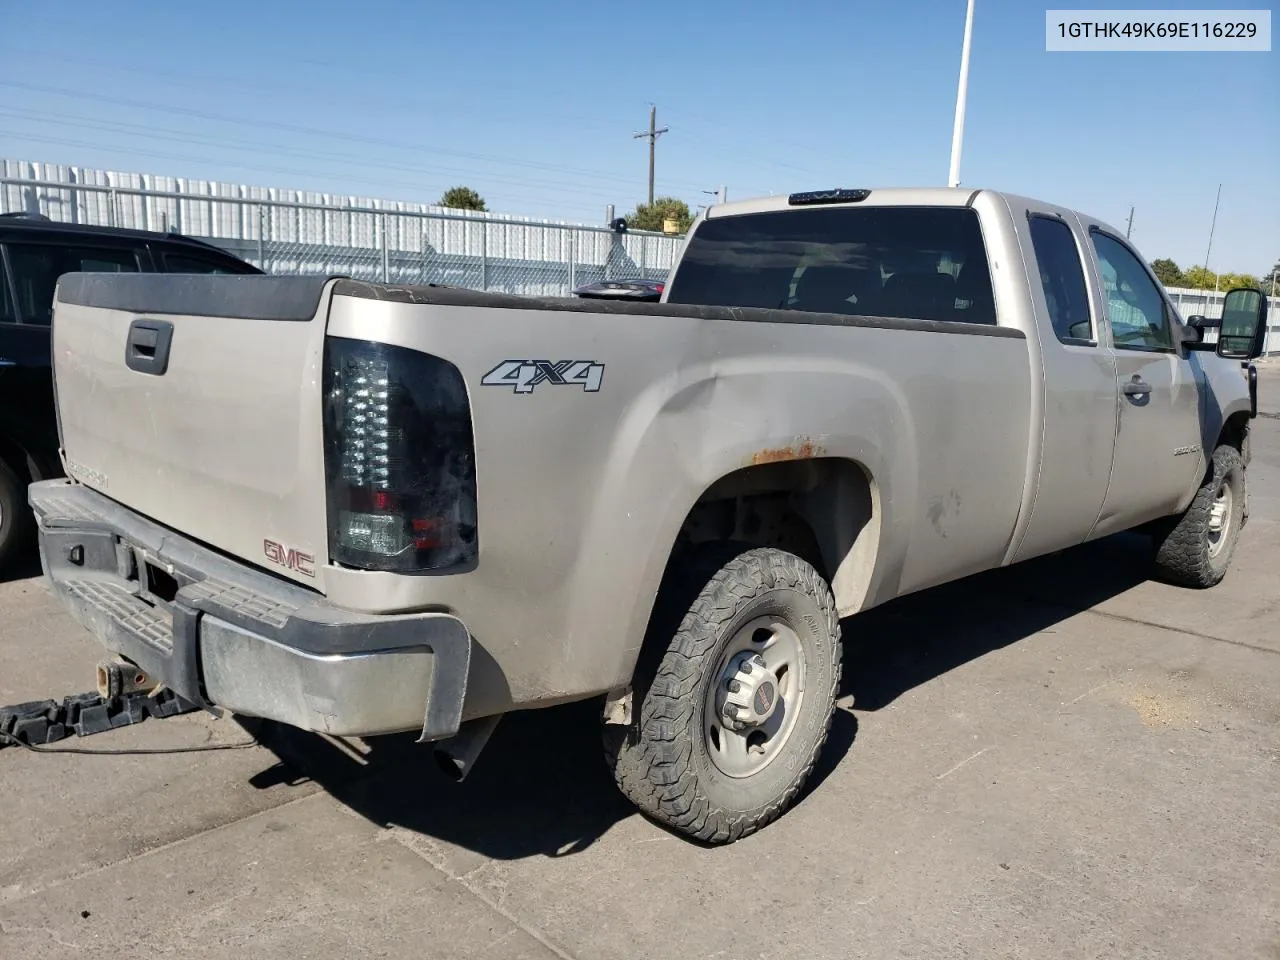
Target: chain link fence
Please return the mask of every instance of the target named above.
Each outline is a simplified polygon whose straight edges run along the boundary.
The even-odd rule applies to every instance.
[[[577,285],[609,279],[666,278],[684,237],[635,231],[619,234],[607,227],[499,217],[470,211],[416,210],[192,193],[143,187],[77,183],[0,177],[0,213],[22,211],[65,222],[175,232],[210,242],[274,274],[343,274],[360,279],[397,283],[435,283],[523,295],[566,296]]]

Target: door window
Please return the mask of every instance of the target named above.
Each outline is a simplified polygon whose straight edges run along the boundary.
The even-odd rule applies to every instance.
[[[1168,307],[1156,283],[1146,271],[1141,261],[1121,241],[1095,230],[1092,237],[1100,268],[1114,347],[1118,349],[1172,350],[1174,346],[1172,323]]]
[[[68,246],[51,244],[9,244],[8,251],[20,316],[26,324],[50,325],[54,292],[59,276],[69,272],[139,272],[137,253],[133,249],[121,247]]]
[[[1058,339],[1065,343],[1084,343],[1092,345],[1094,338],[1087,290],[1081,259],[1070,227],[1061,220],[1044,216],[1031,216],[1029,227],[1036,260],[1052,327]]]
[[[198,257],[165,252],[163,256],[166,272],[189,274],[240,274],[247,271],[236,269],[226,263]]]

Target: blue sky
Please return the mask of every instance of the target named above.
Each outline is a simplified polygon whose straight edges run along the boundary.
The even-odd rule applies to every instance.
[[[611,201],[622,214],[646,195],[647,149],[631,135],[646,126],[651,101],[670,132],[658,141],[657,190],[699,205],[722,183],[732,199],[827,186],[942,185],[947,173],[965,0],[729,2],[710,0],[619,5],[558,0],[450,4],[402,0],[182,3],[0,0],[0,157],[428,202],[458,182],[476,187],[496,212],[598,221]],[[1017,0],[977,0],[961,180],[1076,206],[1121,227],[1135,205],[1133,239],[1148,258],[1170,256],[1184,266],[1203,262],[1217,185],[1224,184],[1210,265],[1216,269],[1262,273],[1280,258],[1280,53],[1045,53],[1044,5]],[[1126,8],[1176,8],[1130,1]]]

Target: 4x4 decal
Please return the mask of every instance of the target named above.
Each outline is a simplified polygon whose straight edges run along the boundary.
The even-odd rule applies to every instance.
[[[601,386],[605,365],[597,362],[580,360],[569,360],[553,362],[544,360],[505,360],[487,372],[481,379],[481,385],[511,387],[514,393],[525,394],[532,392],[537,385],[544,383],[558,385],[581,386],[585,392],[598,392]]]

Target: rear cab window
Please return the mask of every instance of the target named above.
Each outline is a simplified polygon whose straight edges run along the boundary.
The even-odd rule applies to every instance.
[[[842,206],[762,212],[707,219],[698,227],[685,250],[667,295],[670,303],[729,306],[993,325],[996,317],[988,260],[976,210],[965,207],[860,207]]]
[[[12,242],[5,244],[19,317],[22,323],[47,326],[51,323],[54,292],[59,276],[71,272],[140,272],[139,252],[131,247],[106,245]]]

